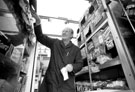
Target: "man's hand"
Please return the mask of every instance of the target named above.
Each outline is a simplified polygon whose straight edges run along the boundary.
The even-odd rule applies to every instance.
[[[72,72],[73,70],[73,65],[72,64],[68,64],[67,63],[66,68],[68,72]]]
[[[32,7],[30,8],[31,10],[32,17],[34,17],[36,21],[35,25],[36,23],[36,27],[38,25],[40,25],[41,21],[40,22],[40,18],[36,13]]]

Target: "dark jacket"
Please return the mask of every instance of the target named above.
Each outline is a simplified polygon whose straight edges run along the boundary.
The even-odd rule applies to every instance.
[[[75,92],[75,73],[82,69],[83,63],[82,58],[79,47],[75,46],[71,41],[66,47],[64,44],[62,40],[54,39],[50,38],[42,33],[41,26],[41,25],[35,27],[35,34],[37,38],[38,41],[42,44],[50,48],[51,49],[51,53],[50,62],[48,68],[44,77],[44,79],[39,89],[39,92]],[[60,71],[60,69],[67,65],[68,64],[72,64],[73,66],[73,71],[69,73],[69,79],[65,81],[64,82],[63,77]]]

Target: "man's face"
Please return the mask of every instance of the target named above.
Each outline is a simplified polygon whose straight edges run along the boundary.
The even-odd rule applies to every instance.
[[[62,32],[62,39],[72,39],[73,35],[73,30],[69,28],[65,28]]]

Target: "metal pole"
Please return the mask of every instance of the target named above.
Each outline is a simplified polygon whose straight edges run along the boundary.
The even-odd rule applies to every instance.
[[[87,56],[86,58],[87,58],[88,67],[89,75],[90,82],[91,86],[91,90],[93,90],[92,79],[92,77],[91,73],[92,75],[90,64],[88,57],[88,49],[87,45],[86,38],[82,29],[81,33],[82,31],[82,35],[84,40],[85,48],[85,52]]]
[[[35,63],[36,65],[36,60],[37,48],[37,41],[36,39],[36,43],[34,51],[34,56],[33,65],[32,74],[31,83],[30,92],[32,92],[33,88],[33,81],[36,81],[34,80],[35,74],[34,76],[35,72],[35,65],[36,67]]]

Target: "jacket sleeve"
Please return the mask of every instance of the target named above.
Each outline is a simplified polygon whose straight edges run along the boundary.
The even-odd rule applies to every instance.
[[[76,54],[75,61],[72,65],[73,65],[73,72],[75,73],[79,72],[82,68],[83,66],[83,62],[80,50],[79,48]]]
[[[55,41],[57,39],[53,39],[42,33],[42,30],[41,25],[37,25],[39,26],[35,26],[34,29],[37,40],[38,41],[42,44],[50,48],[51,48],[51,47]]]

